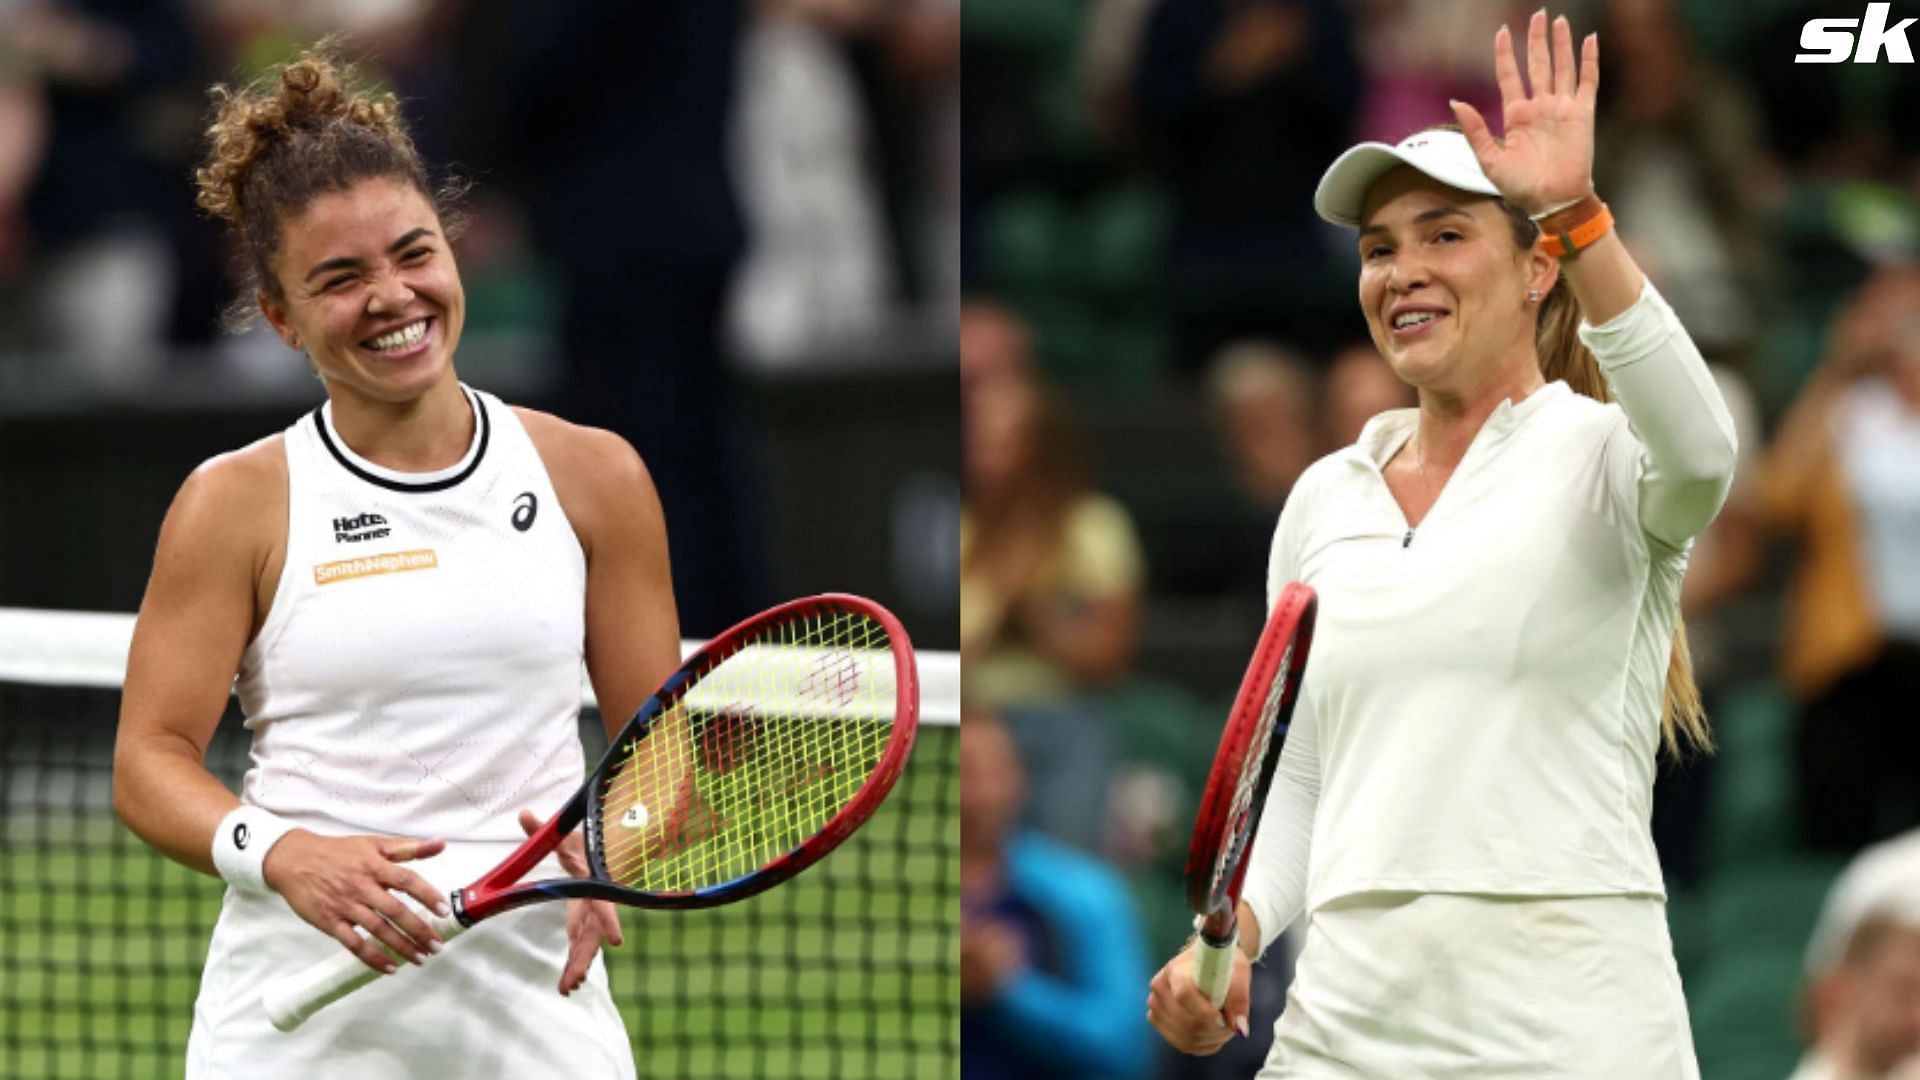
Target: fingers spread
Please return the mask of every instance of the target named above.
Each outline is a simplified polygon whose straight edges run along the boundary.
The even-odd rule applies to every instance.
[[[1510,31],[1504,24],[1495,35],[1495,63],[1496,79],[1500,90],[1503,108],[1510,108],[1528,98],[1521,79]]]
[[[568,995],[584,983],[586,974],[590,967],[594,953],[592,946],[577,947],[571,952],[561,980],[561,992]]]
[[[391,895],[381,891],[376,898],[370,898],[351,913],[352,917],[397,956],[417,965],[423,963],[426,954],[424,947],[401,930],[397,922],[404,917],[404,911]]]
[[[379,847],[381,854],[391,861],[402,862],[428,858],[438,854],[445,848],[445,838],[420,839],[395,838],[382,841]]]
[[[1452,100],[1450,104],[1455,118],[1483,166],[1489,158],[1500,150],[1500,144],[1492,133],[1488,124],[1476,107],[1466,102]]]
[[[382,974],[394,974],[397,969],[391,959],[369,938],[358,932],[351,922],[343,920],[335,925],[332,934],[334,938],[369,967]]]
[[[556,853],[564,870],[572,876],[582,878],[591,876],[591,871],[585,853],[584,839],[577,834],[566,837],[556,849]]]
[[[376,876],[376,880],[385,888],[399,890],[425,907],[444,917],[452,914],[446,896],[418,874],[391,864]]]
[[[397,969],[395,960],[407,951],[401,946],[399,933],[379,915],[363,905],[356,905],[349,910],[348,917],[355,925],[357,931],[364,939],[355,952],[368,965],[389,974],[394,973]]]
[[[1552,78],[1551,61],[1548,46],[1547,19],[1543,9],[1533,15],[1529,23],[1527,53],[1528,83],[1532,95],[1541,96],[1552,92]]]
[[[591,904],[593,913],[598,923],[602,939],[616,947],[625,944],[618,913],[613,904],[596,901]]]
[[[1585,105],[1592,106],[1597,98],[1597,88],[1599,77],[1597,34],[1590,33],[1583,41],[1582,58],[1578,84],[1577,97]]]
[[[378,903],[374,905],[377,910],[425,952],[437,953],[441,946],[440,940],[428,924],[413,910],[389,893],[382,892]]]
[[[1553,65],[1553,93],[1562,96],[1573,96],[1576,84],[1576,70],[1572,46],[1572,32],[1568,19],[1563,15],[1554,20],[1552,27]]]

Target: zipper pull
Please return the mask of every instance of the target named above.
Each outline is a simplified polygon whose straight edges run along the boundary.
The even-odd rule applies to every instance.
[[[1402,545],[1403,549],[1409,548],[1414,535],[1414,530],[1410,527],[1404,536]]]

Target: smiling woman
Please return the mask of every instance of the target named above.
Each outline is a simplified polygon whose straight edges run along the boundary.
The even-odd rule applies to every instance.
[[[166,519],[129,657],[115,765],[114,805],[131,830],[169,856],[230,886],[210,944],[187,1055],[187,1076],[295,1075],[422,1076],[485,1046],[490,1073],[631,1077],[633,1053],[608,992],[599,947],[622,938],[610,906],[587,900],[506,920],[447,957],[420,913],[495,861],[569,798],[585,767],[576,721],[583,661],[612,732],[678,664],[678,635],[663,519],[650,475],[625,440],[505,403],[459,381],[454,366],[467,306],[449,236],[455,191],[434,192],[392,97],[352,90],[352,70],[319,48],[243,89],[215,88],[208,161],[197,173],[200,205],[227,223],[244,256],[248,302],[318,373],[327,401],[282,432],[202,464],[184,484]],[[274,1032],[258,1002],[263,983],[345,948],[374,969],[394,970],[382,947],[425,969],[400,987],[382,983],[292,1035]],[[206,769],[204,755],[231,690],[254,736],[251,768],[238,799]],[[450,984],[499,986],[513,1020],[435,991]],[[558,877],[574,853],[563,849],[536,872]]]
[[[1506,129],[1498,140],[1472,105],[1453,104],[1458,126],[1348,149],[1324,173],[1313,202],[1323,219],[1358,230],[1359,299],[1377,349],[1418,395],[1418,407],[1378,415],[1352,445],[1314,464],[1294,486],[1279,520],[1269,565],[1269,601],[1296,579],[1319,593],[1313,658],[1251,857],[1239,912],[1245,960],[1306,913],[1305,945],[1262,1079],[1334,1075],[1457,1077],[1503,1075],[1690,1080],[1699,1076],[1664,912],[1664,886],[1648,828],[1656,757],[1710,746],[1688,663],[1677,601],[1692,542],[1720,510],[1734,467],[1733,421],[1696,347],[1622,244],[1591,184],[1598,42],[1589,36],[1576,63],[1571,26],[1539,12],[1529,23],[1525,83],[1507,29],[1493,43]],[[1182,952],[1152,982],[1148,1017],[1174,1047],[1212,1054],[1248,1013],[1244,973],[1220,1010],[1195,988]]]
[[[216,88],[209,163],[197,173],[200,206],[228,222],[244,250],[243,293],[227,321],[243,325],[259,310],[288,345],[306,351],[324,380],[354,395],[381,401],[411,398],[446,379],[464,320],[464,295],[446,235],[460,224],[454,210],[465,187],[455,182],[434,193],[392,96],[353,94],[326,54],[313,54],[286,67],[276,87]],[[440,394],[442,406],[459,406],[456,397]]]

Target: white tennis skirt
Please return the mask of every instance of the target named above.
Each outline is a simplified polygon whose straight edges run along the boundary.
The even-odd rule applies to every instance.
[[[1699,1080],[1689,1021],[1661,900],[1653,897],[1515,898],[1445,894],[1371,893],[1336,900],[1311,914],[1295,977],[1261,1080],[1491,1080],[1497,1078],[1588,1080]]]
[[[567,1075],[585,1080],[629,1080],[636,1075],[633,1053],[598,957],[583,986],[564,998],[556,989],[567,952],[565,903],[539,903],[480,923],[418,968],[402,962],[398,971],[324,1008],[292,1033],[274,1030],[259,1000],[267,981],[340,951],[343,946],[301,920],[278,895],[243,895],[229,888],[211,938],[187,1051],[187,1080],[271,1077],[379,1080],[441,1076],[524,1077]],[[463,843],[428,861],[407,864],[444,892],[471,882],[514,849],[511,843]],[[527,879],[566,876],[550,856]]]

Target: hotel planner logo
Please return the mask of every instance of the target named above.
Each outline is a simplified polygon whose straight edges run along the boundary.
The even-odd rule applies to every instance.
[[[354,517],[335,517],[332,522],[336,542],[354,543],[385,538],[392,532],[383,516],[376,513],[362,513]]]

